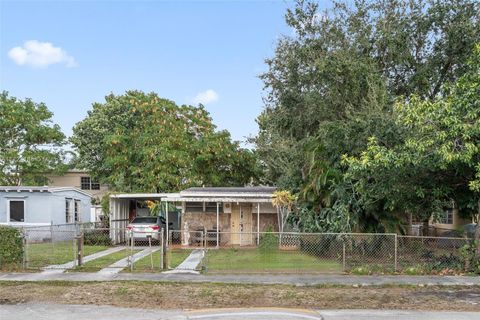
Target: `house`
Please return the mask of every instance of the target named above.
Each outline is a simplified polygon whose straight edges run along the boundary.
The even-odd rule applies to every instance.
[[[51,174],[47,175],[48,187],[71,187],[79,189],[88,194],[92,197],[94,203],[91,210],[92,221],[99,221],[102,214],[102,210],[100,204],[101,199],[109,192],[108,186],[100,183],[92,178],[88,171],[76,169],[71,169],[62,175],[55,175]]]
[[[452,235],[457,231],[461,231],[464,225],[472,223],[472,219],[464,218],[460,213],[455,203],[451,208],[448,208],[444,210],[438,219],[431,219],[430,224],[433,229],[433,235],[437,236],[448,235]]]
[[[91,195],[81,190],[71,187],[64,187],[58,188],[54,187],[14,186],[0,186],[0,224],[14,225],[19,226],[38,226],[54,224],[66,224],[78,222],[90,222]]]
[[[159,201],[168,208],[173,205],[181,209],[177,212],[168,210],[166,230],[170,236],[176,236],[184,243],[188,233],[194,238],[192,232],[201,231],[206,232],[209,241],[219,245],[233,245],[246,246],[258,243],[262,232],[269,230],[278,231],[278,219],[277,210],[272,206],[272,201],[276,188],[272,187],[201,187],[199,188],[190,188],[177,193],[149,194],[121,194],[111,195],[110,202],[110,218],[111,236],[117,243],[125,239],[121,231],[125,229],[127,224],[137,215],[132,205],[139,200],[146,200]]]

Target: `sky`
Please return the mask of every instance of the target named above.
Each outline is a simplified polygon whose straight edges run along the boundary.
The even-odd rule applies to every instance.
[[[264,60],[273,55],[276,43],[281,36],[293,34],[284,21],[286,9],[293,6],[292,1],[171,1],[24,1],[0,0],[0,90],[8,90],[10,95],[23,99],[27,97],[37,102],[44,102],[54,114],[54,122],[59,124],[66,135],[70,136],[75,123],[85,118],[93,102],[102,102],[108,93],[120,94],[131,89],[154,92],[179,104],[192,104],[203,103],[219,129],[228,129],[235,140],[244,141],[246,137],[255,135],[258,129],[255,119],[263,109],[263,84],[257,76],[267,69]]]

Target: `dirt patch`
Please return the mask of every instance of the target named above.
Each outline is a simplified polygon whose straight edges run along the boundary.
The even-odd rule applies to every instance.
[[[174,309],[187,309],[233,307],[279,307],[341,309],[399,309],[480,311],[480,287],[361,287],[300,287],[284,285],[256,285],[164,283],[142,282],[97,282],[89,283],[67,282],[42,282],[38,283],[16,282],[0,282],[0,304],[13,304],[29,302],[49,302],[71,304],[109,305],[127,307]]]

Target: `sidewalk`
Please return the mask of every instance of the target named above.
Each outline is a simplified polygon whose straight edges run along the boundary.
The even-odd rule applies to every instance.
[[[217,283],[250,284],[281,284],[301,286],[334,285],[361,286],[402,285],[423,285],[427,286],[431,285],[454,286],[480,286],[480,277],[456,276],[406,276],[402,275],[394,276],[366,276],[344,275],[321,275],[287,274],[272,275],[268,274],[228,274],[223,275],[203,274],[176,274],[154,273],[94,273],[72,272],[69,273],[0,273],[0,281],[147,281],[170,282],[191,282],[204,283],[206,282]]]

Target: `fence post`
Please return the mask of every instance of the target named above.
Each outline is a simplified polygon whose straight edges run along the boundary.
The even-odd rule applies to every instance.
[[[160,269],[164,269],[164,251],[165,253],[164,246],[165,241],[164,236],[164,230],[162,227],[160,237],[161,238],[160,249]]]
[[[76,237],[77,243],[77,265],[80,266],[82,265],[83,261],[83,255],[84,237],[83,232]]]
[[[24,227],[22,230],[23,254],[22,265],[22,266],[24,270],[27,269],[27,264],[28,258],[27,253],[28,255],[28,249],[27,232]]]
[[[130,270],[133,271],[134,267],[133,257],[134,247],[135,239],[132,231],[129,231],[130,241],[130,253],[129,258]]]
[[[397,262],[398,246],[398,238],[396,233],[394,236],[395,246],[395,250],[394,248],[395,253],[394,258],[394,271],[397,272],[398,268]]]
[[[342,244],[343,245],[342,252],[342,260],[343,270],[345,273],[346,269],[346,250],[345,239],[343,239]]]

